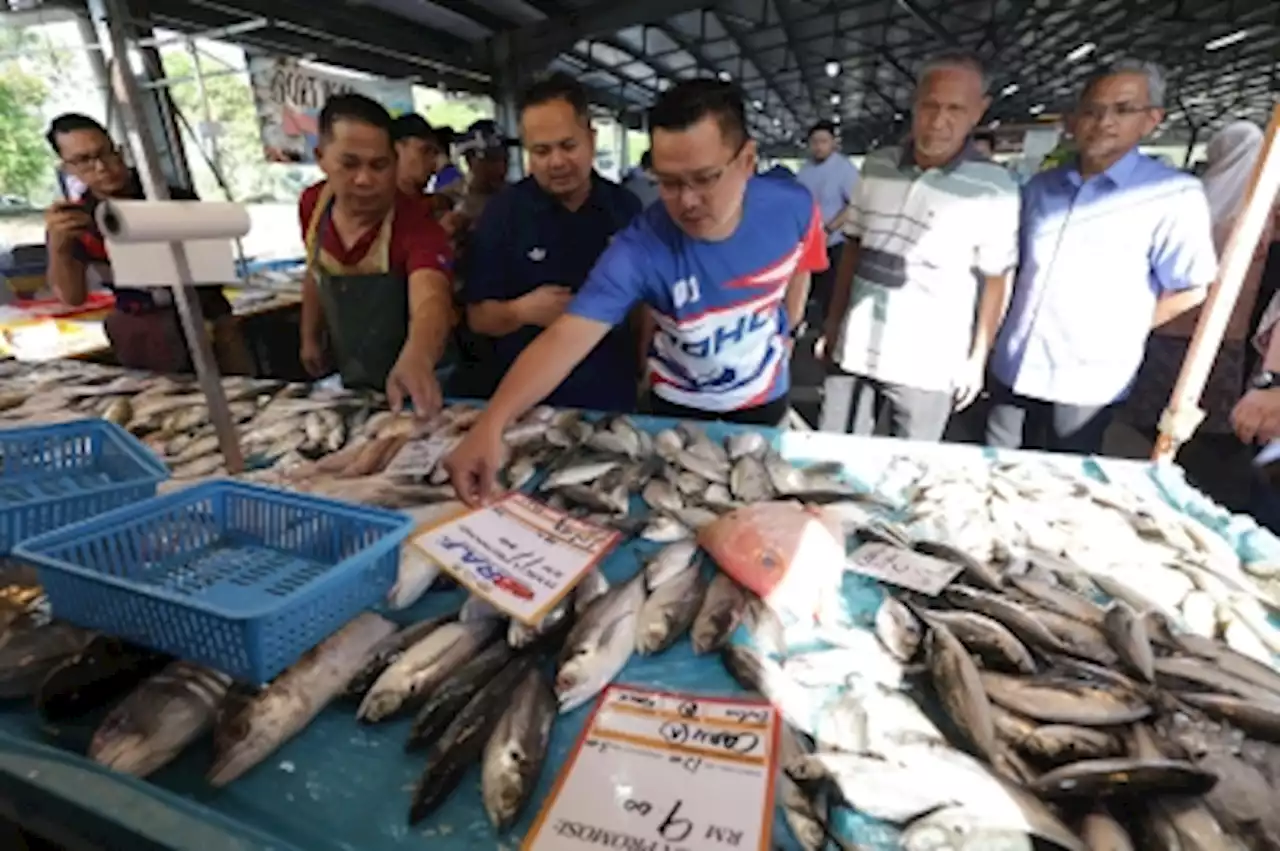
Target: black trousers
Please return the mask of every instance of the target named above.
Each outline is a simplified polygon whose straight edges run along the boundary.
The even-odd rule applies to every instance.
[[[1089,406],[1057,403],[1020,396],[1002,383],[989,377],[988,386],[991,396],[991,406],[986,428],[986,444],[996,448],[1036,450],[1086,455],[1100,454],[1105,433],[1114,418],[1117,405]]]
[[[839,266],[845,242],[827,248],[829,263],[827,270],[813,275],[806,310],[805,320],[811,328],[821,330],[826,319],[833,293],[836,274]]]
[[[776,427],[781,423],[789,408],[789,398],[785,396],[760,406],[728,412],[715,412],[687,407],[670,402],[650,393],[648,398],[647,413],[655,416],[682,419],[709,421],[721,421],[738,424]]]
[[[824,381],[822,404],[819,423],[819,431],[841,432],[867,436],[875,434],[882,417],[888,419],[888,436],[914,440],[937,442],[942,439],[953,410],[953,395],[945,392],[925,390],[881,381],[832,369]]]

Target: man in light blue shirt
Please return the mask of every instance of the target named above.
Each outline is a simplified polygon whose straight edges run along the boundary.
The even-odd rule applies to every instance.
[[[1079,154],[1070,162],[1034,176],[1022,189],[1019,268],[1012,299],[991,357],[993,406],[987,423],[986,443],[1003,448],[1028,448],[1096,455],[1117,404],[1127,396],[1151,329],[1200,304],[1217,271],[1208,204],[1199,181],[1140,153],[1137,144],[1163,120],[1164,78],[1153,64],[1123,61],[1089,80],[1071,122]]]
[[[814,276],[810,301],[811,321],[820,323],[827,313],[833,290],[835,272],[838,268],[845,237],[842,227],[859,178],[858,170],[841,150],[835,125],[830,122],[819,122],[809,131],[808,140],[811,157],[799,170],[796,179],[810,191],[819,207],[827,235],[827,251],[830,264],[827,271]]]

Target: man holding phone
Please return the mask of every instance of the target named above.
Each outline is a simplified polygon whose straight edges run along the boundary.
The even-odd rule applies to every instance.
[[[118,362],[124,367],[166,373],[191,372],[192,363],[170,291],[166,288],[137,289],[116,285],[103,238],[95,221],[97,205],[109,199],[146,200],[137,171],[129,168],[103,126],[91,117],[70,113],[56,117],[45,136],[60,160],[63,173],[86,186],[82,197],[55,202],[46,212],[47,276],[51,289],[62,302],[75,307],[85,302],[91,286],[98,282],[114,291],[116,298],[115,310],[105,320],[105,329]],[[200,287],[197,291],[221,371],[230,374],[252,373],[252,362],[228,304],[219,287]],[[199,198],[189,189],[172,185],[169,189],[172,200],[195,201]]]

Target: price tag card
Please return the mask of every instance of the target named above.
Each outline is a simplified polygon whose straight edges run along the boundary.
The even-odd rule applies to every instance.
[[[604,848],[655,848],[670,851],[767,851],[770,846],[779,717],[768,702],[672,694],[615,684],[605,691],[523,844],[522,851],[568,851]]]
[[[450,452],[461,441],[461,436],[456,434],[445,435],[441,434],[406,443],[392,459],[384,470],[386,475],[426,476],[432,473],[441,459]]]
[[[935,596],[948,586],[962,570],[961,566],[949,561],[928,556],[898,547],[873,541],[858,547],[847,560],[847,568],[852,572],[871,577],[887,583],[931,596]]]
[[[521,493],[510,493],[491,505],[450,520],[412,537],[410,543],[436,562],[460,584],[507,615],[531,626],[539,623],[587,573],[620,541],[620,533],[570,516]]]

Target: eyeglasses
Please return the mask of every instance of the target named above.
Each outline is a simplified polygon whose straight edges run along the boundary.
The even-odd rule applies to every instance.
[[[97,166],[106,166],[114,162],[120,154],[115,147],[107,147],[92,153],[82,155],[62,160],[66,166],[76,171],[87,171]]]
[[[697,194],[704,195],[708,194],[719,184],[730,167],[735,163],[745,150],[747,143],[745,139],[731,157],[724,165],[712,171],[703,172],[687,178],[679,178],[657,174],[655,177],[659,193],[671,197],[677,197],[687,188]]]
[[[1097,121],[1102,121],[1112,114],[1121,119],[1133,117],[1150,111],[1155,108],[1151,105],[1141,105],[1126,103],[1118,104],[1089,104],[1081,105],[1078,111],[1080,116]]]

